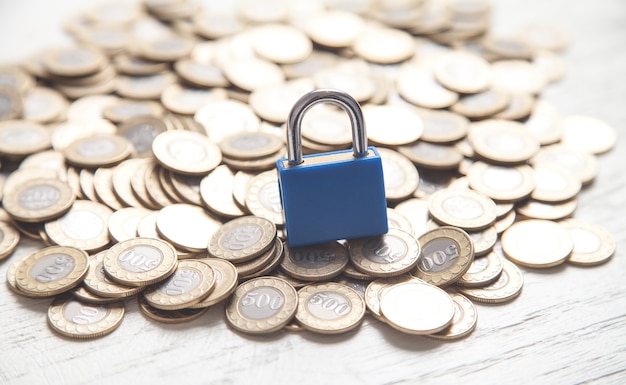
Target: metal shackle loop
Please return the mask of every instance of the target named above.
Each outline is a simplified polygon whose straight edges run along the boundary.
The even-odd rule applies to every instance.
[[[294,105],[290,113],[287,123],[287,134],[288,164],[295,165],[302,163],[302,149],[301,126],[304,115],[310,108],[319,103],[326,102],[339,106],[348,114],[351,122],[353,143],[353,149],[354,157],[363,157],[367,155],[367,140],[365,124],[361,108],[358,102],[346,92],[338,90],[328,89],[318,89],[309,92],[301,97]]]

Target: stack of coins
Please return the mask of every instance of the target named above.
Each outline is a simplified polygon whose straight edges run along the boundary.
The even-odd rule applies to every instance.
[[[373,2],[260,0],[225,3],[208,1],[203,9],[191,1],[146,1],[141,5],[119,3],[103,4],[68,21],[65,28],[78,41],[75,47],[50,49],[20,64],[0,67],[0,200],[0,260],[10,256],[23,236],[41,241],[46,247],[8,263],[7,282],[15,293],[31,297],[54,297],[47,319],[52,329],[73,338],[92,338],[112,332],[123,320],[125,300],[137,295],[141,312],[153,320],[170,323],[194,320],[212,305],[224,302],[228,324],[240,332],[262,334],[281,330],[344,333],[359,326],[366,313],[402,332],[446,339],[465,337],[477,326],[475,302],[493,304],[511,301],[521,293],[524,277],[517,265],[534,270],[567,262],[585,267],[608,261],[615,251],[615,240],[603,227],[573,219],[578,191],[589,186],[597,174],[597,156],[615,145],[615,130],[598,119],[585,116],[561,116],[554,106],[539,97],[543,89],[563,76],[564,64],[558,53],[568,44],[564,33],[551,25],[530,25],[514,37],[500,37],[489,32],[491,5],[484,0],[434,0]],[[275,162],[286,154],[284,126],[295,100],[314,87],[344,89],[362,104],[369,141],[377,146],[382,158],[390,230],[384,236],[293,248],[286,246]],[[319,104],[308,111],[302,122],[303,153],[317,153],[351,147],[350,118],[335,108]]]

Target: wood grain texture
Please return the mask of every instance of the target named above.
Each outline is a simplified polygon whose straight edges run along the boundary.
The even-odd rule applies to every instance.
[[[42,245],[24,240],[14,255],[0,264],[0,384],[105,384],[120,383],[276,384],[483,384],[626,384],[626,214],[625,204],[626,176],[626,2],[619,0],[588,1],[582,0],[494,0],[493,28],[506,34],[536,20],[556,23],[570,32],[571,43],[564,55],[567,66],[566,78],[546,90],[543,97],[555,104],[563,115],[582,114],[600,118],[617,129],[620,141],[613,151],[599,158],[600,172],[596,182],[581,193],[575,218],[601,224],[612,232],[617,241],[617,253],[609,263],[593,268],[563,266],[542,271],[523,269],[525,284],[523,294],[510,304],[499,306],[478,305],[479,320],[477,330],[466,339],[449,343],[400,334],[370,317],[357,331],[339,336],[325,336],[280,332],[268,337],[251,337],[238,334],[225,327],[223,306],[216,306],[201,318],[188,324],[169,326],[153,322],[140,315],[136,300],[126,301],[127,315],[120,328],[109,336],[92,341],[74,341],[60,337],[49,330],[45,321],[49,300],[23,299],[9,291],[4,281],[9,262]],[[0,58],[4,62],[23,58],[49,44],[59,44],[68,40],[60,33],[62,20],[90,5],[77,0],[58,2],[27,0],[0,3]]]

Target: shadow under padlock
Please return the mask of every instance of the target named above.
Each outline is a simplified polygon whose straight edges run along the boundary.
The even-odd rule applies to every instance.
[[[296,102],[290,113],[287,123],[287,135],[288,157],[277,161],[278,178],[288,246],[300,246],[342,239],[350,239],[383,234],[388,231],[385,193],[381,157],[374,147],[368,147],[365,124],[360,105],[348,94],[342,91],[325,89],[319,89],[307,93]],[[352,127],[353,149],[302,156],[301,126],[304,115],[312,106],[323,102],[328,102],[339,106],[349,115]]]

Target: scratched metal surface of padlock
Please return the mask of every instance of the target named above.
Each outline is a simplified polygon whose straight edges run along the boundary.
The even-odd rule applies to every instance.
[[[384,234],[388,229],[382,165],[380,155],[374,147],[368,147],[364,119],[358,102],[345,92],[335,90],[319,89],[305,94],[292,108],[287,124],[288,157],[277,161],[280,194],[285,221],[285,229],[289,246],[299,246],[341,239],[349,239]],[[352,125],[353,149],[302,156],[301,135],[301,125],[304,114],[313,106],[324,101],[340,106],[349,116]]]

